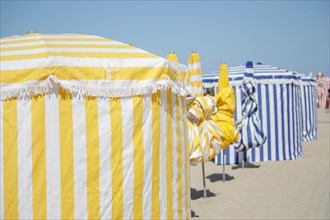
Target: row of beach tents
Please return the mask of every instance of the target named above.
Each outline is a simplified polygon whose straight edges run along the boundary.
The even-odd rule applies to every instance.
[[[1,38],[0,173],[0,219],[73,219],[181,219],[190,217],[190,197],[189,166],[214,159],[216,164],[230,164],[244,161],[255,162],[273,160],[286,160],[297,159],[303,157],[302,142],[317,139],[317,92],[315,79],[295,72],[260,64],[255,65],[250,61],[241,66],[229,68],[222,63],[218,72],[203,75],[198,52],[191,53],[187,66],[180,64],[175,54],[171,53],[165,59],[128,44],[92,35],[70,34],[46,34],[33,33],[25,35]],[[203,95],[203,87],[215,89],[215,96]]]
[[[296,72],[259,63],[253,66],[252,71],[246,71],[246,65],[229,68],[229,77],[230,83],[235,91],[236,106],[235,117],[236,120],[242,119],[244,94],[241,88],[245,83],[244,78],[249,77],[255,86],[255,100],[258,106],[257,113],[261,123],[262,130],[267,138],[261,148],[253,148],[238,152],[235,149],[237,142],[216,157],[216,164],[237,164],[243,161],[252,162],[268,161],[289,160],[301,158],[303,154],[302,142],[317,139],[317,90],[316,79],[309,76],[304,76]],[[203,75],[203,85],[207,88],[211,88],[217,91],[217,71],[212,73]],[[251,134],[256,131],[250,130]]]

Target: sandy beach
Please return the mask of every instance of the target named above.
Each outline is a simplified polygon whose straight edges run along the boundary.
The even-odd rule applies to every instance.
[[[304,157],[300,160],[282,161],[273,161],[257,163],[245,163],[245,168],[241,168],[241,164],[237,165],[226,165],[226,181],[222,182],[222,166],[217,166],[212,162],[207,162],[205,165],[206,184],[208,197],[204,200],[203,195],[202,169],[200,163],[196,166],[191,166],[190,172],[191,190],[191,202],[192,218],[197,219],[329,219],[329,190],[330,186],[329,181],[329,169],[330,125],[330,112],[323,109],[319,109],[318,114],[318,139],[313,141],[303,142]]]

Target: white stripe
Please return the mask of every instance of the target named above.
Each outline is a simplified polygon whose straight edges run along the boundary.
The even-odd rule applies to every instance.
[[[239,86],[236,86],[233,88],[235,92],[236,108],[237,118],[236,120],[242,117],[242,97],[241,90],[237,87]],[[228,163],[233,164],[235,163],[235,157],[238,153],[235,151],[235,147],[233,147],[237,145],[237,141],[236,144],[231,145],[229,148],[229,159]],[[224,162],[226,165],[227,161],[226,156],[225,154],[225,160]]]
[[[262,94],[261,98],[262,102],[264,105],[262,109],[262,128],[265,133],[267,137],[266,141],[263,146],[263,161],[268,161],[268,145],[270,144],[268,135],[269,136],[270,134],[268,133],[267,126],[268,122],[267,119],[267,115],[266,96],[266,90],[265,85],[260,85],[261,87],[261,94]]]
[[[4,219],[4,187],[3,164],[4,163],[3,156],[3,147],[4,149],[3,140],[3,119],[4,121],[3,114],[3,103],[1,100],[0,105],[0,219]]]
[[[35,35],[17,35],[17,37],[13,36],[14,37],[8,37],[1,39],[0,43],[7,42],[8,42],[20,40],[39,39],[46,39],[61,38],[65,39],[76,38],[82,38],[80,39],[89,38],[98,38],[102,39],[103,38],[95,35],[71,34],[51,34],[43,35],[37,34]]]
[[[261,152],[260,154],[261,150],[260,152],[260,147],[253,148],[255,149],[255,161],[252,162],[260,162],[260,156]]]
[[[195,70],[201,69],[201,65],[200,62],[193,62],[195,63],[190,63],[188,64],[188,68],[190,71]]]
[[[31,127],[31,99],[21,99],[17,101],[17,136],[18,170],[18,213],[19,219],[28,219],[33,218],[33,207],[32,180],[32,142],[31,138],[32,136]]]
[[[47,207],[49,207],[47,211],[47,219],[61,219],[61,189],[60,160],[60,146],[59,115],[59,108],[58,91],[55,93],[45,95],[45,117],[46,137],[46,173],[47,201]]]
[[[160,107],[160,218],[162,219],[166,219],[167,217],[167,203],[166,205],[167,199],[167,184],[172,184],[167,182],[166,173],[166,151],[171,149],[166,149],[167,129],[167,110],[166,112],[167,106],[167,91],[161,91],[161,95],[160,100],[161,100]]]
[[[92,52],[105,53],[103,52],[111,53],[109,52],[116,53],[147,53],[146,51],[136,48],[38,48],[34,49],[25,49],[21,50],[3,51],[1,52],[1,56],[3,57],[7,56],[22,55],[37,54],[41,53],[54,52],[58,52],[60,53],[64,52],[68,52],[87,53]]]
[[[177,132],[176,123],[176,108],[178,108],[178,106],[176,104],[176,100],[177,96],[174,94],[172,94],[172,130],[173,136],[172,141],[173,141],[172,145],[173,153],[173,168],[172,185],[173,193],[172,191],[173,197],[173,209],[174,219],[178,219],[178,193],[177,186],[178,170],[178,166],[177,168],[178,162],[178,158],[177,154],[178,142]]]
[[[132,58],[128,59],[114,58],[108,58],[86,57],[72,57],[54,56],[50,56],[47,58],[30,59],[28,60],[19,60],[1,61],[0,63],[2,71],[9,70],[20,70],[32,68],[40,68],[50,66],[57,66],[80,67],[100,67],[107,68],[111,67],[112,68],[119,67],[123,68],[127,67],[137,67],[156,68],[166,66],[166,60],[159,58]]]
[[[120,42],[114,41],[96,41],[98,40],[92,41],[67,41],[66,39],[55,41],[49,41],[40,39],[40,41],[30,42],[23,42],[7,44],[1,44],[1,48],[5,48],[20,47],[28,46],[47,45],[127,45],[125,44]],[[23,39],[18,39],[21,40]]]
[[[184,130],[183,117],[184,117],[183,112],[183,106],[182,99],[183,98],[179,97],[179,101],[180,117],[180,122],[181,140],[181,157],[182,155],[181,162],[181,168],[182,190],[182,196],[181,194],[182,200],[182,204],[179,204],[179,208],[181,208],[182,212],[182,219],[186,219],[186,213],[185,211],[186,209],[185,204],[186,206],[185,199],[186,189],[185,180],[186,182],[185,175],[185,152],[185,148],[186,148],[184,140],[185,136],[184,134]]]
[[[269,100],[270,100],[269,104],[270,114],[270,121],[268,122],[270,125],[270,134],[267,134],[271,136],[271,143],[269,143],[271,147],[271,160],[276,160],[276,148],[277,148],[275,140],[276,138],[278,139],[275,134],[275,123],[277,123],[275,120],[275,114],[277,114],[275,109],[274,102],[274,101],[278,101],[274,99],[274,95],[273,88],[274,86],[271,85],[268,87],[269,91]]]
[[[100,219],[112,219],[112,190],[111,159],[111,141],[112,137],[110,113],[110,103],[109,99],[98,98],[98,118],[99,136],[100,158],[100,163],[99,167],[100,167],[99,181],[100,203]]]
[[[143,219],[151,219],[152,215],[151,216],[152,210],[152,198],[151,194],[152,188],[152,178],[151,174],[152,160],[152,124],[152,113],[151,115],[152,109],[151,94],[146,94],[143,98],[143,106],[144,104],[143,113],[143,124],[142,131],[143,129],[144,151],[144,171],[143,194]]]
[[[123,168],[123,211],[124,209],[123,215],[123,219],[133,219],[133,212],[134,190],[134,157],[133,134],[133,129],[134,125],[133,122],[133,108],[134,110],[132,98],[122,99],[121,98],[122,118],[122,126],[123,148],[122,152]]]
[[[72,112],[73,134],[74,156],[74,211],[76,219],[86,219],[88,216],[87,212],[88,208],[87,203],[87,169],[86,134],[86,121],[85,102],[85,98],[78,98],[73,95],[72,102]]]
[[[200,75],[191,75],[189,79],[191,83],[192,82],[197,81],[202,81],[202,76]]]

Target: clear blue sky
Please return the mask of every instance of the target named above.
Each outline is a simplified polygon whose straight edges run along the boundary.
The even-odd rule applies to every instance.
[[[179,58],[180,63],[187,64],[190,51],[195,50],[200,54],[203,73],[217,70],[220,63],[226,63],[230,66],[240,65],[248,60],[258,61],[302,73],[316,73],[320,71],[329,76],[330,64],[329,49],[329,1],[195,1],[12,1],[1,1],[1,37],[24,34],[32,29],[42,33],[77,33],[97,35],[126,43],[131,43],[135,46],[166,58],[168,51],[175,51]]]

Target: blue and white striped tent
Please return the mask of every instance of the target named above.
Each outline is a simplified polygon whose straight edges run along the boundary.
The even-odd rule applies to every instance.
[[[301,86],[302,108],[302,115],[303,137],[303,141],[317,140],[317,123],[318,119],[317,108],[317,94],[316,79],[309,76],[302,76],[301,79]]]
[[[257,88],[256,97],[258,105],[258,115],[261,122],[262,129],[267,138],[266,142],[259,148],[252,148],[244,152],[235,152],[234,145],[227,148],[225,152],[225,161],[222,161],[222,157],[221,152],[215,159],[215,164],[235,164],[240,163],[243,159],[248,162],[287,160],[298,159],[303,156],[302,145],[303,135],[302,104],[301,79],[300,74],[290,71],[268,65],[264,65],[257,63],[254,67],[254,82]],[[242,85],[245,71],[245,65],[240,66],[229,68],[228,72],[230,83],[235,91],[236,107],[235,116],[236,120],[241,117],[242,111],[242,103],[243,95],[238,86]],[[217,93],[217,77],[218,73],[213,72],[203,76],[203,83],[204,87],[214,87]]]

